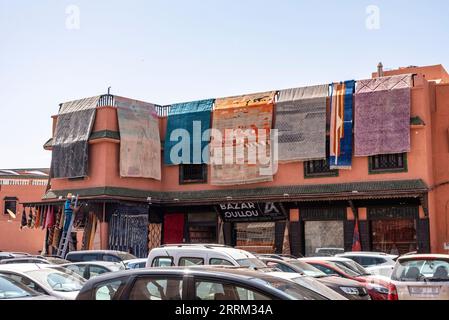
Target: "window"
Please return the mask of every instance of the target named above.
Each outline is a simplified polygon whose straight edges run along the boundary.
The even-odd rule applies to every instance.
[[[399,154],[392,154],[378,155],[369,157],[369,173],[372,174],[378,173],[401,172],[407,172],[408,168],[407,167],[407,153],[401,153]]]
[[[9,215],[8,211],[9,209],[12,213],[17,214],[16,209],[17,211],[17,198],[13,197],[6,197],[4,200],[4,213],[5,215]]]
[[[179,166],[180,173],[179,174],[179,184],[205,183],[207,183],[207,165],[205,164],[185,164]]]
[[[169,267],[174,265],[172,257],[156,257],[153,261],[152,263],[152,267]]]
[[[234,265],[230,262],[224,259],[216,258],[211,258],[209,262],[210,265],[227,265],[232,266]]]
[[[181,266],[189,266],[200,265],[204,265],[204,259],[202,258],[187,257],[183,257],[179,259],[179,261],[178,265]]]
[[[68,265],[70,266],[66,266],[66,268],[74,272],[80,276],[83,277],[85,277],[86,265]]]
[[[310,161],[304,162],[304,178],[326,177],[338,176],[339,172],[338,170],[331,170],[329,164],[327,160],[312,160],[314,161]]]
[[[35,282],[24,276],[18,275],[19,274],[1,273],[4,275],[28,287],[29,288],[42,294],[47,294],[47,292],[39,285]]]
[[[249,289],[237,286],[235,284],[219,283],[220,282],[202,281],[200,280],[195,282],[195,299],[198,300],[270,300],[269,298],[259,293]]]
[[[111,255],[104,255],[103,257],[103,261],[116,262],[120,262],[122,261],[119,257]]]
[[[296,271],[289,267],[283,264],[274,262],[266,262],[267,266],[271,268],[276,268],[282,271],[283,272],[292,273],[296,273]]]
[[[182,291],[183,281],[180,279],[158,279],[146,277],[137,280],[134,284],[132,288],[129,296],[129,300],[182,300]]]
[[[117,299],[121,292],[126,282],[125,278],[120,280],[114,280],[110,282],[107,282],[103,283],[96,287],[95,292],[95,300],[112,300]]]
[[[312,264],[314,267],[320,270],[328,275],[332,275],[339,276],[339,274],[330,268],[317,264]]]
[[[101,274],[109,272],[109,270],[105,268],[104,267],[91,265],[89,268],[89,277],[92,278]]]

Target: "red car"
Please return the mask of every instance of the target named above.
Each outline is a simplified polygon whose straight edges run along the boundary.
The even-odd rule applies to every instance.
[[[335,257],[315,257],[311,258],[303,258],[299,259],[319,269],[329,275],[338,276],[357,281],[363,285],[367,290],[370,296],[374,300],[391,300],[389,293],[389,289],[390,283],[388,278],[371,274],[353,260],[345,258]]]

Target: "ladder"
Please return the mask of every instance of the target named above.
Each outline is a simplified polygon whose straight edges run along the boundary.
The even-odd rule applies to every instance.
[[[64,259],[66,254],[68,253],[69,246],[69,242],[71,238],[72,231],[75,218],[76,214],[75,210],[72,214],[70,223],[66,232],[65,233],[63,229],[62,235],[57,252],[57,256],[58,256]],[[75,204],[74,206],[76,209],[78,200],[78,195],[75,200]]]

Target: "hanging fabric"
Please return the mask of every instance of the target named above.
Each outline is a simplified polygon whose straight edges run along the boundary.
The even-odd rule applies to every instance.
[[[28,228],[32,228],[33,215],[32,212],[32,207],[29,207],[29,211],[27,223]]]
[[[22,213],[21,224],[20,229],[25,228],[23,227],[27,227],[27,218],[25,208],[24,206]]]
[[[55,133],[53,138],[51,172],[52,178],[73,178],[84,177],[88,175],[88,140],[94,124],[97,106],[100,96],[68,102],[61,105],[57,120]]]
[[[159,129],[159,119],[155,109],[155,105],[121,97],[115,97],[115,103],[117,111],[121,142],[120,145],[120,177],[151,178],[161,181],[161,145]]]
[[[283,242],[282,249],[282,254],[290,255],[291,253],[290,241],[289,234],[289,221],[286,221],[285,226]]]
[[[411,89],[413,85],[412,74],[406,74],[358,81],[356,90],[355,99],[354,137],[355,141],[355,156],[363,157],[384,154],[393,154],[410,152],[410,126],[411,104]]]
[[[214,99],[205,100],[183,103],[171,105],[167,121],[167,128],[165,137],[164,156],[164,163],[168,165],[189,164],[199,164],[208,163],[209,159],[209,155],[208,148],[210,136],[202,136],[210,130],[211,113]],[[188,133],[187,137],[179,137],[180,129],[186,131],[181,133]],[[172,156],[172,149],[178,146],[183,142],[185,143],[181,149],[176,148]],[[183,153],[188,152],[188,154]]]
[[[352,156],[353,152],[352,148],[353,142],[353,97],[355,86],[355,81],[346,81],[339,83],[335,83],[331,85],[331,93],[330,106],[331,110],[330,129],[330,157],[329,159],[330,169],[351,169],[352,165]]]
[[[281,90],[276,105],[276,114],[275,127],[278,131],[279,153],[279,161],[286,162],[293,162],[326,159],[326,106],[329,88],[329,84]]]
[[[271,134],[274,100],[276,92],[268,92],[220,99],[216,99],[212,128],[222,133],[220,137],[212,137],[211,142],[211,185],[238,185],[273,181],[273,163],[271,145]],[[247,134],[249,131],[255,140],[250,141]],[[234,137],[229,137],[228,133],[231,128]]]

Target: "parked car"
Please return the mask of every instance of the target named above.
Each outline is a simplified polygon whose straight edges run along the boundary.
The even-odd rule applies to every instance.
[[[42,294],[50,295],[59,298],[69,300],[74,300],[82,287],[86,281],[85,279],[70,271],[62,267],[39,264],[6,264],[0,266],[0,275],[3,275],[13,279]]]
[[[449,300],[449,255],[427,254],[417,254],[415,255],[408,255],[399,257],[394,268],[389,289],[390,300]]]
[[[329,275],[314,267],[305,262],[294,259],[287,259],[281,260],[263,257],[258,258],[265,263],[269,267],[278,269],[288,273],[296,273],[305,275],[314,278],[331,289],[351,300],[370,300],[370,296],[364,286],[357,281]]]
[[[266,268],[265,264],[262,262],[254,255],[249,252],[231,247],[222,245],[210,244],[181,244],[177,245],[168,245],[152,249],[150,252],[147,260],[146,267],[188,266],[195,265],[223,265],[258,268]]]
[[[17,253],[9,252],[0,252],[0,261],[6,259],[10,259],[24,257],[28,256],[28,254]]]
[[[354,261],[350,259],[338,257],[314,257],[312,258],[302,258],[299,260],[310,264],[329,275],[338,276],[352,280],[357,281],[363,285],[373,300],[389,300],[389,285],[390,283],[388,278],[371,274],[365,269]]]
[[[287,254],[255,254],[255,256],[260,257],[265,257],[277,259],[296,259],[304,256],[301,255],[299,256],[295,256]]]
[[[94,261],[92,262],[81,262],[71,263],[60,265],[63,267],[74,272],[85,279],[89,279],[104,273],[115,272],[125,270],[125,266],[121,263],[114,262],[100,261]]]
[[[61,258],[57,256],[44,256],[45,259],[51,264],[55,265],[59,265],[63,264],[70,263],[70,261]]]
[[[3,300],[58,300],[57,298],[39,293],[35,291],[20,283],[13,279],[3,275],[0,275],[0,301]]]
[[[23,263],[42,264],[50,264],[50,262],[46,260],[47,259],[33,257],[29,256],[25,257],[17,258],[12,258],[0,260],[0,265],[5,264],[19,264]]]
[[[71,262],[102,261],[118,262],[122,262],[127,260],[136,259],[136,257],[130,253],[112,250],[86,250],[84,251],[72,251],[66,254],[65,259]]]
[[[188,268],[172,267],[168,268],[152,268],[131,270],[101,275],[90,280],[84,285],[76,300],[276,300],[328,300],[324,297],[294,282],[278,278],[265,273],[249,270],[236,270],[232,268],[215,267],[203,268],[194,267]]]
[[[383,266],[394,266],[398,255],[394,255],[378,252],[347,252],[342,254],[338,254],[335,256],[341,257],[348,258],[356,262],[364,267]]]
[[[133,260],[128,260],[124,261],[124,262],[126,269],[136,269],[145,268],[146,266],[147,259],[131,259]]]
[[[274,271],[276,272],[271,272],[267,273],[267,274],[287,280],[293,281],[294,282],[319,294],[331,300],[349,300],[346,297],[338,293],[320,282],[314,278],[304,275],[296,273],[280,272]]]
[[[333,256],[337,254],[344,253],[344,248],[334,248],[324,247],[322,248],[317,248],[316,247],[314,256]]]

